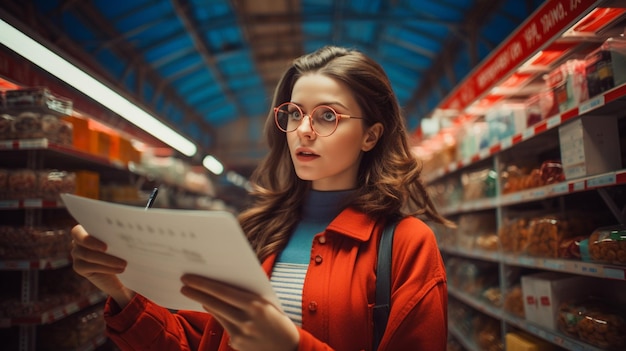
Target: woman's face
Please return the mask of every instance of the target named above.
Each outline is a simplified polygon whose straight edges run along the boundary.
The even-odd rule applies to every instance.
[[[287,133],[287,140],[291,156],[297,176],[302,179],[312,181],[312,188],[316,190],[343,190],[355,188],[359,165],[363,151],[369,151],[374,147],[382,131],[382,125],[378,124],[367,128],[361,119],[341,118],[334,133],[326,137],[320,137],[312,131],[308,114],[317,106],[324,105],[332,107],[337,113],[360,117],[364,117],[360,108],[353,96],[351,90],[343,83],[318,73],[311,73],[300,77],[296,82],[293,88],[291,101],[299,106],[305,115],[296,131]]]

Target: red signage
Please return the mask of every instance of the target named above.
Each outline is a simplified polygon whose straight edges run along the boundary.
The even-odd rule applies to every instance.
[[[525,61],[555,37],[565,31],[573,22],[599,2],[594,0],[548,0],[527,20],[514,32],[485,60],[461,83],[442,102],[438,108],[444,109],[463,110],[493,87],[499,80]]]

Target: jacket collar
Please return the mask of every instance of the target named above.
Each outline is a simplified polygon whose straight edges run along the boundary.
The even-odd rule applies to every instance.
[[[363,241],[369,240],[376,224],[376,221],[366,214],[353,208],[346,208],[328,225],[327,230],[329,230],[356,240]]]

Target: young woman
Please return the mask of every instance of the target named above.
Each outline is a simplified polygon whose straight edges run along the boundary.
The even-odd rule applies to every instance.
[[[105,309],[108,336],[123,350],[238,350],[242,351],[347,350],[372,350],[377,250],[383,226],[392,218],[402,218],[396,228],[393,242],[391,304],[389,320],[378,350],[445,350],[447,335],[447,290],[445,271],[433,232],[419,217],[445,224],[450,224],[437,213],[420,180],[420,166],[409,150],[404,122],[394,92],[381,66],[360,52],[336,47],[326,47],[295,60],[277,86],[265,130],[270,152],[252,177],[254,204],[240,216],[240,222],[281,300],[282,306],[277,307],[257,295],[200,276],[184,275],[182,294],[201,303],[208,313],[186,311],[170,312],[123,286],[116,275],[124,270],[125,262],[106,253],[106,245],[92,237],[79,225],[72,230],[74,269],[110,296]]]

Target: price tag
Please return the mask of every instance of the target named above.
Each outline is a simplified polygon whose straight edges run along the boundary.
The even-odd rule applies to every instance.
[[[547,129],[550,129],[555,127],[561,124],[561,117],[560,115],[556,115],[547,119],[546,122]]]
[[[587,180],[587,183],[588,187],[600,187],[605,186],[612,185],[616,183],[616,177],[614,173],[610,174],[604,175],[598,177],[592,178]]]
[[[0,201],[0,208],[8,209],[11,208],[16,209],[14,208],[19,208],[19,201],[17,200],[10,200],[6,201]]]
[[[66,315],[63,310],[64,309],[59,308],[54,310],[53,310],[51,314],[53,318],[54,321],[59,320],[65,317]]]
[[[579,105],[579,114],[584,114],[594,109],[604,105],[605,103],[604,95],[599,95],[586,101]]]
[[[47,148],[48,146],[48,140],[44,138],[45,139],[30,139],[20,140],[18,145],[19,149],[26,149],[43,148]]]
[[[607,278],[610,278],[622,280],[626,280],[625,274],[625,270],[623,269],[619,269],[607,267],[604,267],[603,272],[603,276]]]
[[[510,148],[512,145],[512,137],[507,137],[501,141],[501,148],[502,150]]]
[[[573,187],[574,191],[580,191],[585,190],[585,182],[583,181],[579,181],[581,182],[577,182],[573,183]]]
[[[23,206],[26,208],[41,208],[43,207],[43,203],[41,199],[25,199],[23,203]]]
[[[552,188],[552,193],[555,194],[560,194],[567,193],[569,190],[569,184],[567,183],[561,183],[554,185]]]
[[[479,159],[481,159],[481,160],[486,158],[490,155],[490,151],[489,148],[483,148],[485,149],[481,149],[478,154]]]
[[[534,128],[527,128],[529,129],[525,129],[522,134],[522,139],[525,140],[533,136],[534,136]]]

